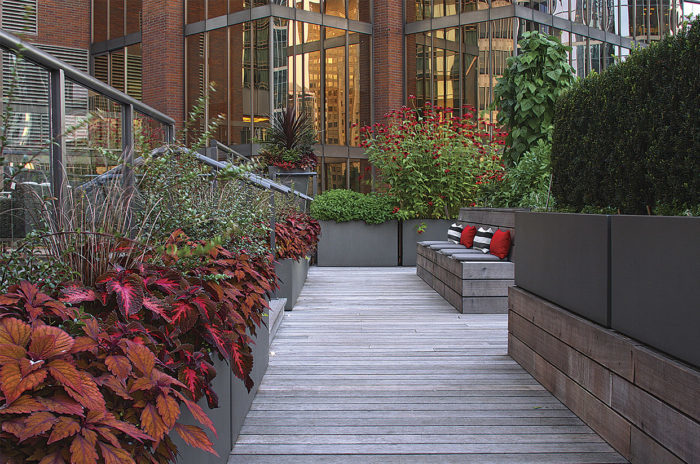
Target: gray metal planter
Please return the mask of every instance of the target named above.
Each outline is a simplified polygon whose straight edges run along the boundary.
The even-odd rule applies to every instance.
[[[284,175],[287,174],[292,174],[309,173],[311,169],[283,169],[276,166],[268,166],[268,172],[270,177],[278,182],[302,193],[308,194],[309,176],[295,175]]]
[[[317,260],[319,266],[369,266],[396,266],[398,262],[398,221],[391,221],[381,224],[368,224],[362,221],[354,221],[339,223],[332,221],[319,221],[321,225],[321,234],[318,247]]]
[[[300,260],[286,259],[275,262],[275,272],[278,278],[279,284],[279,288],[274,293],[274,298],[286,298],[285,310],[292,310],[305,283],[308,272],[310,260],[305,258]]]
[[[217,372],[213,387],[219,398],[219,407],[215,409],[209,409],[205,398],[201,399],[198,404],[202,407],[214,424],[217,431],[216,438],[209,430],[208,435],[212,441],[219,457],[187,445],[174,430],[170,435],[180,451],[178,462],[183,463],[212,464],[226,464],[229,459],[229,455],[237,439],[246,416],[268,366],[269,360],[269,338],[268,319],[267,314],[264,319],[265,324],[258,328],[254,341],[253,348],[254,364],[252,375],[255,384],[252,390],[248,392],[242,381],[233,374],[227,362],[214,357],[214,366]],[[178,422],[188,425],[200,425],[183,405],[181,415]]]
[[[447,240],[447,232],[451,224],[457,220],[437,219],[416,219],[412,220],[403,221],[402,226],[402,266],[416,266],[416,246],[418,241],[428,241]],[[426,226],[422,233],[418,233],[418,228],[423,222]]]

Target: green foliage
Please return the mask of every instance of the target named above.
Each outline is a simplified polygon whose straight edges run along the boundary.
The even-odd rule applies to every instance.
[[[503,143],[501,131],[489,131],[489,123],[466,110],[460,117],[458,110],[427,107],[420,111],[405,107],[391,112],[387,116],[390,122],[360,129],[364,137],[361,144],[366,150],[369,160],[376,168],[388,194],[393,198],[398,209],[396,215],[400,219],[424,218],[429,219],[448,219],[457,217],[460,207],[473,205],[479,195],[480,187],[486,183],[498,180],[502,168],[500,155]]]
[[[539,140],[533,149],[523,154],[515,165],[507,169],[502,182],[488,184],[485,188],[483,197],[479,204],[489,207],[510,207],[529,208],[542,211],[552,207],[552,198],[549,199],[549,205],[547,205],[550,180],[550,161],[551,145],[543,140]]]
[[[268,198],[260,191],[235,178],[233,169],[217,173],[198,161],[193,152],[176,148],[170,148],[155,155],[144,155],[144,162],[138,171],[142,178],[138,188],[140,205],[137,215],[139,219],[151,233],[154,242],[163,244],[173,230],[180,229],[193,240],[211,241],[213,245],[224,245],[228,250],[260,255],[268,253],[269,217]],[[243,172],[244,168],[234,168]]]
[[[585,207],[604,208],[631,214],[683,214],[697,210],[700,203],[700,75],[700,20],[695,20],[686,31],[652,44],[647,48],[634,51],[625,62],[612,66],[602,73],[588,76],[562,97],[557,104],[552,149],[553,193],[559,205],[580,211]]]
[[[390,196],[379,194],[364,194],[348,190],[338,189],[325,192],[317,196],[311,204],[311,215],[314,219],[341,222],[360,220],[372,224],[379,224],[395,218],[392,210],[394,206]]]
[[[555,37],[534,31],[524,33],[519,43],[520,50],[518,56],[508,59],[508,66],[494,88],[494,103],[498,110],[498,122],[509,128],[510,132],[506,141],[507,147],[504,157],[511,166],[516,163],[521,155],[534,147],[539,140],[548,140],[551,135],[555,104],[560,95],[574,83],[574,69],[568,64],[567,53],[572,47],[565,46]]]

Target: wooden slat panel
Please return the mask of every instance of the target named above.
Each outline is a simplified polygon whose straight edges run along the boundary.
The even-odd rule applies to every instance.
[[[632,360],[633,343],[627,338],[607,330],[601,330],[600,326],[564,310],[529,293],[518,287],[510,287],[509,292],[509,305],[511,309],[527,320],[536,321],[538,326],[570,346],[574,346],[585,355],[629,380],[633,379],[634,374]]]
[[[499,314],[460,314],[424,282],[426,269],[422,268],[311,268],[308,280],[292,313],[287,313],[271,347],[270,364],[229,463],[430,463],[613,463],[625,461],[507,355],[507,316]],[[450,288],[435,277],[432,284],[444,292]]]

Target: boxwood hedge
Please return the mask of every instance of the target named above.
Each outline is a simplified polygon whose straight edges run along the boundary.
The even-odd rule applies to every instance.
[[[394,204],[390,198],[386,195],[373,193],[367,194],[341,189],[335,189],[316,196],[311,205],[310,212],[311,216],[318,220],[326,220],[340,222],[359,220],[372,224],[379,224],[395,218],[393,211]]]
[[[593,74],[578,82],[558,100],[555,115],[551,161],[553,174],[552,192],[559,205],[581,210],[587,207],[612,208],[628,214],[673,213],[678,214],[687,209],[697,211],[700,195],[700,20],[694,20],[685,31],[632,53],[626,61],[612,66],[602,74]]]

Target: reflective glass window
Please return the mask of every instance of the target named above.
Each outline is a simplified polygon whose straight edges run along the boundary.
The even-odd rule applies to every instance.
[[[251,106],[251,83],[252,77],[250,71],[250,41],[247,37],[250,33],[250,28],[242,23],[229,27],[230,43],[230,58],[229,69],[230,77],[229,96],[231,100],[229,123],[230,144],[236,147],[251,142],[251,117],[252,113]]]
[[[199,100],[204,94],[206,86],[205,49],[205,33],[188,36],[185,40],[186,50],[186,100],[188,112],[192,111],[196,106]],[[204,118],[200,116],[192,125],[192,130],[188,135],[188,142],[195,142],[204,128]]]
[[[208,117],[209,121],[213,121],[218,118],[222,118],[223,122],[216,127],[213,137],[224,144],[228,144],[228,111],[228,91],[229,87],[228,80],[228,28],[222,28],[208,32],[208,54],[207,59],[208,71],[208,83],[214,86],[214,91],[209,93],[208,110]]]
[[[345,144],[346,127],[345,106],[345,47],[335,47],[325,50],[325,143],[330,144],[341,145]]]
[[[348,19],[361,21],[366,22],[371,22],[371,4],[370,0],[348,0]]]
[[[348,160],[344,158],[334,158],[324,157],[325,179],[325,186],[326,190],[339,189],[344,189],[348,188],[347,181],[347,164]]]
[[[323,10],[325,14],[346,18],[345,5],[345,0],[324,0],[323,3],[324,3]]]

